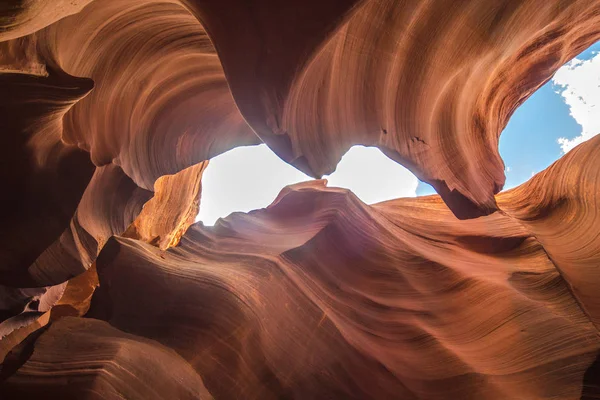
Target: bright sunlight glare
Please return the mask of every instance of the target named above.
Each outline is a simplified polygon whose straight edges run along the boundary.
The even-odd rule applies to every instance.
[[[202,190],[200,212],[197,217],[197,221],[201,221],[206,225],[214,225],[217,219],[237,211],[246,212],[268,206],[285,186],[313,179],[283,161],[264,144],[256,146],[239,147],[211,159],[202,179]],[[323,178],[328,179],[328,186],[346,188],[355,193],[363,202],[370,204],[401,197],[415,197],[418,181],[412,173],[383,154],[379,149],[372,147],[354,146],[343,157],[334,173]]]

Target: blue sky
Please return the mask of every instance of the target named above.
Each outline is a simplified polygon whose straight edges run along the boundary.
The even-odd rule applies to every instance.
[[[559,138],[573,139],[582,132],[582,127],[571,115],[571,107],[562,95],[566,88],[558,84],[554,80],[550,80],[536,92],[516,110],[500,137],[499,151],[507,168],[505,190],[514,187],[530,179],[533,173],[542,171],[563,155],[563,149],[558,142]],[[588,104],[591,108],[600,96],[600,90],[597,86],[600,75],[600,57],[595,53],[600,52],[600,43],[596,43],[578,56],[576,60],[588,61],[586,65],[577,64],[575,60],[562,68],[571,74],[566,79],[578,77],[594,91],[588,93]],[[436,193],[430,185],[420,182],[417,188],[417,196]],[[569,69],[569,65],[575,65],[575,69]],[[582,86],[573,81],[573,86]],[[582,72],[583,66],[587,70]],[[572,105],[577,108],[577,103]]]
[[[600,42],[591,47],[561,68],[550,81],[533,94],[513,115],[500,138],[499,150],[506,166],[506,189],[519,185],[547,167],[576,145],[600,132],[600,119],[595,107],[600,111]],[[265,145],[237,148],[213,158],[204,174],[200,212],[197,219],[210,226],[220,217],[224,217],[235,211],[245,212],[268,206],[283,187],[290,184],[306,181],[310,178],[281,160]],[[411,197],[436,193],[431,186],[419,181],[412,173],[384,156],[378,149],[355,146],[343,157],[336,170],[328,179],[328,185],[348,188],[368,204],[400,197]]]

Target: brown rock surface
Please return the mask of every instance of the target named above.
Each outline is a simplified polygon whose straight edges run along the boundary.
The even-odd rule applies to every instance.
[[[201,181],[202,175],[208,164],[207,160],[176,174],[159,178],[155,184],[155,196],[145,204],[142,211],[122,236],[135,238],[155,245],[163,250],[178,244],[181,237],[194,222],[199,210],[199,204],[201,192]]]
[[[20,37],[34,32],[45,27],[62,18],[79,12],[83,7],[93,0],[5,0],[0,5],[0,41],[8,40]]]
[[[26,286],[44,286],[59,283],[82,272],[90,266],[104,241],[113,234],[121,234],[135,218],[149,197],[158,178],[179,172],[238,145],[255,144],[261,142],[246,124],[235,106],[215,51],[200,23],[181,6],[152,0],[135,2],[100,0],[92,3],[82,11],[31,35],[0,44],[0,61],[10,73],[2,74],[6,105],[0,111],[17,118],[6,127],[11,134],[4,139],[3,173],[14,190],[4,202],[2,210],[12,222],[3,227],[0,255],[3,262],[0,284]],[[74,97],[56,110],[43,110],[46,95],[61,96],[61,87],[53,81],[84,88],[64,93]],[[57,178],[70,181],[70,187],[60,188],[60,181],[55,183],[31,166],[42,162],[48,176],[64,165]],[[49,159],[46,155],[52,148],[28,138],[34,129],[44,131],[35,137],[45,141],[58,140],[64,154],[54,150]],[[55,220],[35,229],[21,222],[29,218],[38,222],[46,214]],[[197,176],[189,176],[189,188],[198,187]],[[58,194],[62,197],[55,207],[51,197]],[[26,101],[37,105],[21,112]],[[32,84],[24,87],[26,79],[39,84],[42,90]],[[72,106],[90,91],[88,100]],[[31,177],[25,175],[31,168],[38,174]],[[189,211],[188,203],[180,206]],[[40,205],[40,198],[49,200]]]
[[[187,232],[178,247],[163,251],[133,239],[113,238],[97,259],[100,287],[95,294],[91,315],[129,332],[154,339],[179,352],[198,372],[215,398],[401,398],[572,399],[581,397],[584,374],[594,361],[600,347],[597,325],[597,301],[591,290],[600,284],[597,269],[600,239],[597,229],[561,214],[561,224],[549,222],[548,206],[558,197],[573,216],[585,214],[589,204],[595,204],[600,186],[600,164],[588,162],[600,155],[600,136],[581,146],[523,187],[498,195],[498,204],[518,204],[508,211],[466,221],[456,219],[438,196],[395,200],[367,207],[348,191],[324,187],[322,181],[288,187],[269,208],[245,214],[234,214],[212,229],[196,225]],[[556,260],[546,238],[580,229],[595,229],[595,237],[578,243],[574,263]],[[542,195],[526,186],[562,181],[567,174],[578,181],[578,187],[555,185]]]
[[[171,350],[155,342],[122,332],[101,321],[69,317],[56,322],[36,340],[31,356],[3,385],[3,393],[11,398],[30,398],[41,397],[49,399],[115,399],[120,398],[145,400],[150,399],[163,400],[168,398],[185,399],[212,399],[204,387],[202,381],[183,359]]]
[[[0,4],[0,352],[0,398],[263,399],[275,398],[438,399],[600,399],[600,221],[600,136],[585,143],[519,187],[502,193],[504,167],[497,150],[499,135],[514,110],[568,60],[600,38],[600,0],[510,0],[486,1],[332,0],[328,1],[228,0],[101,0],[81,1],[15,0]],[[235,147],[263,142],[291,165],[317,177],[332,171],[343,154],[354,144],[374,145],[436,188],[440,196],[393,200],[368,207],[349,192],[317,181],[286,187],[268,208],[225,218],[214,228],[192,223],[200,205],[201,179],[208,159]]]
[[[504,186],[504,167],[497,150],[499,136],[513,111],[563,64],[600,38],[600,5],[597,0],[563,1],[470,0],[457,2],[401,0],[329,1],[307,1],[294,3],[263,0],[252,2],[252,7],[244,6],[245,0],[210,1],[188,0],[198,12],[217,48],[232,91],[240,110],[257,133],[279,156],[310,175],[319,176],[332,172],[343,154],[354,144],[376,145],[392,158],[408,167],[421,179],[431,183],[457,216],[464,218],[488,213],[496,209],[493,195]]]

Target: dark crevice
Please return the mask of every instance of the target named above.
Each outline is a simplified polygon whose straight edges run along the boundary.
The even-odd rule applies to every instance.
[[[47,329],[50,326],[48,325],[33,332],[28,336],[19,344],[12,349],[6,356],[0,367],[0,395],[2,392],[2,383],[11,376],[29,360],[33,353],[36,341]]]
[[[584,375],[583,381],[582,388],[581,400],[596,400],[600,399],[600,351],[597,355],[595,360],[592,364],[587,370]]]

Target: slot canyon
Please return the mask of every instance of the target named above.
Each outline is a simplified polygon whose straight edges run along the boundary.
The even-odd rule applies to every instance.
[[[473,399],[477,400],[600,399],[600,135],[582,142],[526,182],[504,191],[506,166],[498,151],[500,136],[516,109],[553,77],[557,70],[600,39],[600,0],[0,0],[0,243],[0,399],[128,399],[135,400],[218,399]],[[210,226],[194,221],[202,207],[202,177],[213,158],[237,147],[265,144],[277,157],[314,179],[284,187],[267,208],[230,214]],[[323,177],[334,172],[343,155],[355,145],[374,147],[433,187],[438,194],[365,204],[351,190],[329,186]]]

